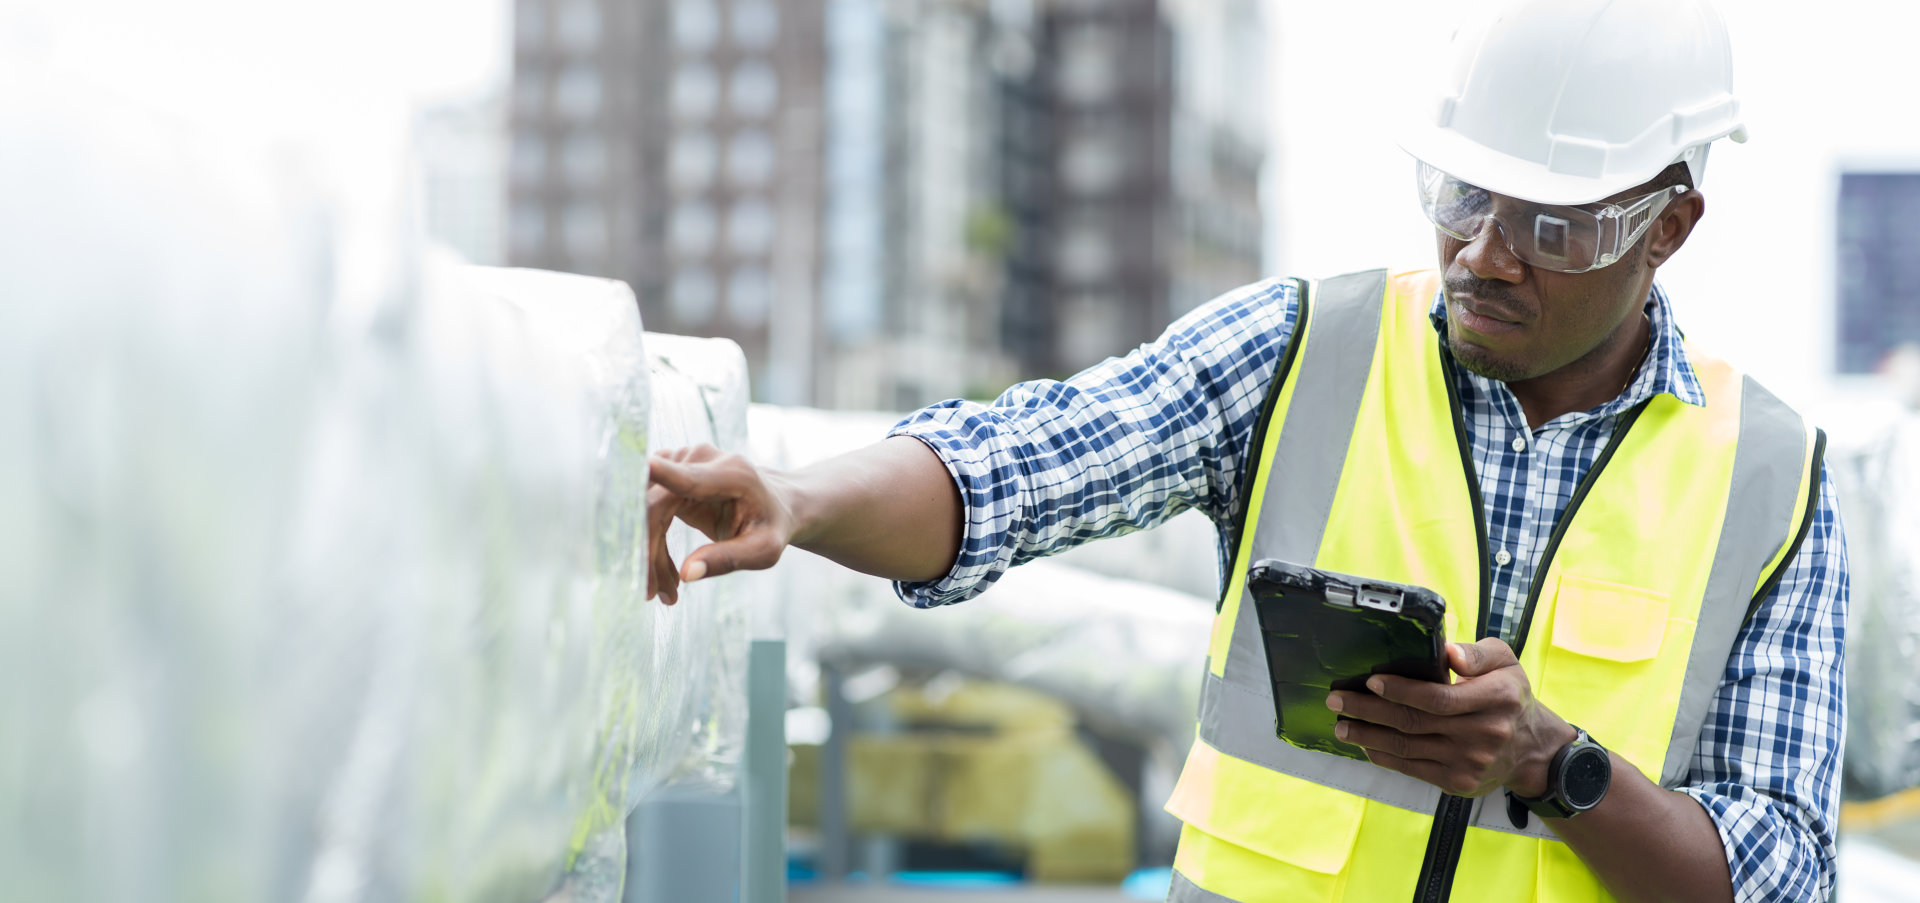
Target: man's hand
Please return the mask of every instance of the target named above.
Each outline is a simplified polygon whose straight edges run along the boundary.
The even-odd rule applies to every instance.
[[[658,595],[665,604],[675,604],[680,584],[743,569],[771,568],[792,541],[795,522],[792,504],[779,477],[759,469],[739,455],[726,454],[708,444],[660,452],[650,459],[648,598]],[[684,562],[677,567],[666,547],[666,532],[676,516],[714,541],[688,553]]]
[[[1340,739],[1363,748],[1373,763],[1418,778],[1456,796],[1479,797],[1505,786],[1520,796],[1537,797],[1546,793],[1548,766],[1557,751],[1575,738],[1573,727],[1537,702],[1510,646],[1492,637],[1471,645],[1448,644],[1448,664],[1462,679],[1451,686],[1390,675],[1375,675],[1367,681],[1374,694],[1338,690],[1328,696],[1328,708],[1345,716],[1335,730]]]
[[[920,440],[898,436],[855,451],[787,471],[760,468],[740,456],[727,454],[707,445],[660,452],[650,461],[648,594],[674,604],[680,584],[745,569],[769,568],[779,561],[788,546],[802,548],[859,571],[893,580],[929,581],[949,573],[958,555],[962,525],[960,497],[954,480],[941,460]],[[665,546],[665,533],[676,516],[714,541],[690,551],[677,568]]]

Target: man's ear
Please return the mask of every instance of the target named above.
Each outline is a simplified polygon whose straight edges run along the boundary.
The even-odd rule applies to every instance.
[[[1700,191],[1693,188],[1669,203],[1649,229],[1644,239],[1647,243],[1646,265],[1651,268],[1657,268],[1673,256],[1683,245],[1705,212],[1705,200]]]

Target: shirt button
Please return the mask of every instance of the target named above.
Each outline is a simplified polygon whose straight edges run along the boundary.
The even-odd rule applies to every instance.
[[[1497,564],[1504,567],[1512,562],[1512,557],[1507,550],[1501,549],[1496,553],[1495,560]]]
[[[1513,440],[1511,445],[1514,451],[1519,452],[1525,451],[1527,444],[1526,438],[1517,436]]]

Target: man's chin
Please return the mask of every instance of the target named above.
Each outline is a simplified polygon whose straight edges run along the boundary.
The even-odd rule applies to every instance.
[[[1449,339],[1449,347],[1457,363],[1468,371],[1487,378],[1503,382],[1513,382],[1527,379],[1531,376],[1522,364],[1496,356],[1483,347],[1455,339]]]

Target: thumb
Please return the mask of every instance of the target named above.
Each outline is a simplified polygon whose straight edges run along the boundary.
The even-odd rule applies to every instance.
[[[690,583],[744,569],[757,570],[771,567],[778,562],[785,546],[765,530],[753,530],[729,539],[704,545],[688,554],[679,572],[683,582]]]
[[[1510,647],[1503,640],[1489,637],[1472,644],[1453,643],[1448,645],[1449,666],[1462,677],[1476,677],[1517,663],[1517,658]]]

